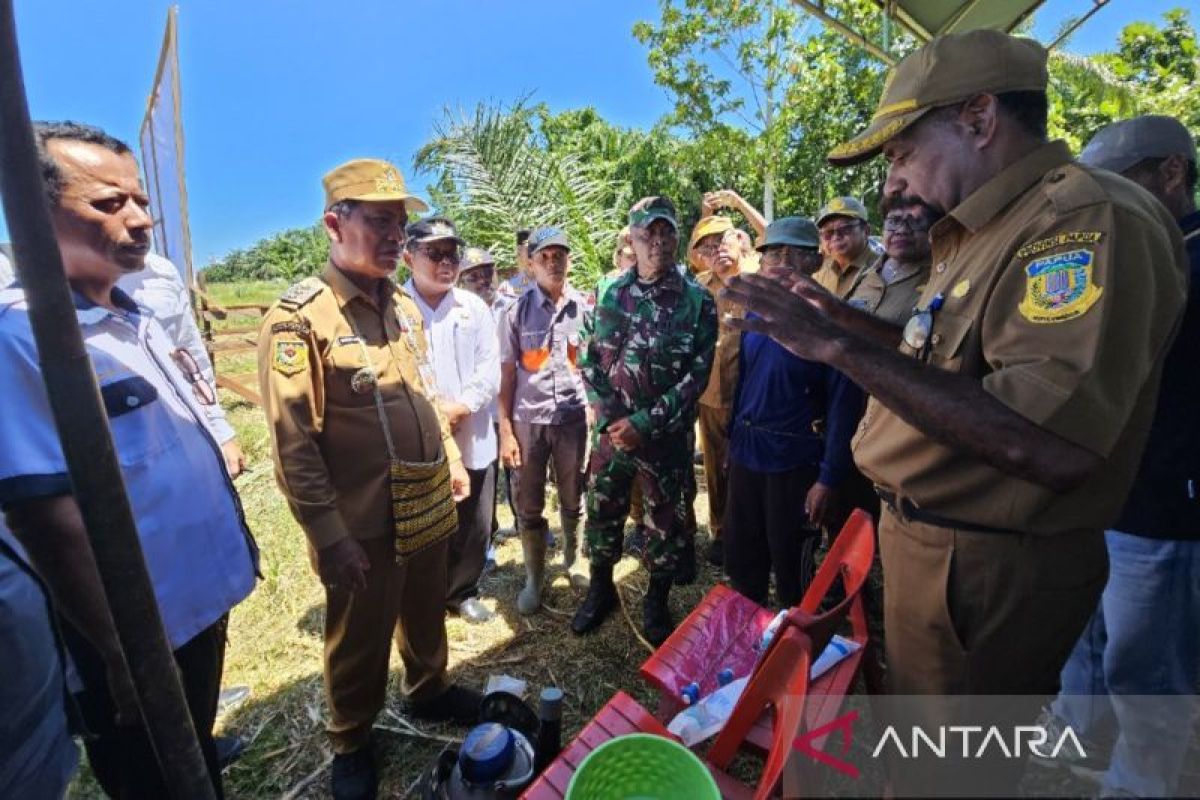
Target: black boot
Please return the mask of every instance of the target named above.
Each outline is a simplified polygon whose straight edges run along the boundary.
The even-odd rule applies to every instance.
[[[335,755],[332,765],[331,776],[331,794],[335,800],[374,800],[377,796],[377,774],[372,746],[369,741],[364,747],[350,753]]]
[[[593,561],[590,565],[590,581],[588,591],[584,601],[575,614],[571,624],[572,631],[579,636],[598,628],[617,605],[618,601],[615,586],[612,579],[613,565],[601,565]]]
[[[652,576],[643,604],[643,631],[647,640],[656,647],[660,646],[673,632],[675,625],[671,617],[668,605],[668,598],[672,583],[672,576],[661,576]]]

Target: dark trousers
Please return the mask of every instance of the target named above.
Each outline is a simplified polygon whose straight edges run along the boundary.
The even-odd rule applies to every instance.
[[[86,690],[76,698],[91,736],[83,740],[93,773],[107,795],[120,800],[158,800],[169,795],[143,724],[118,725],[102,659],[79,635],[64,626],[64,635]],[[212,733],[215,722],[226,643],[227,614],[173,652],[192,720],[217,798],[224,797]]]
[[[782,608],[797,605],[815,574],[815,549],[820,537],[819,531],[811,526],[804,513],[805,497],[818,476],[816,468],[805,467],[777,473],[757,472],[731,461],[728,476],[728,491],[723,529],[725,569],[735,590],[762,605],[766,604],[771,573],[774,568],[777,599]]]
[[[449,608],[455,609],[461,602],[478,595],[478,585],[485,561],[493,523],[495,507],[495,488],[497,463],[493,462],[486,468],[477,470],[467,469],[470,480],[470,496],[457,504],[458,528],[449,540],[447,572],[448,584],[446,603]]]

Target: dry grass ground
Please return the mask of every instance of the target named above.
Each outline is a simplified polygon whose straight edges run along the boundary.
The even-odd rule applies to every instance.
[[[321,668],[324,595],[309,566],[305,542],[276,487],[270,462],[269,441],[260,410],[222,391],[222,399],[249,459],[248,471],[237,483],[249,522],[261,548],[264,579],[232,615],[224,685],[249,685],[251,699],[219,721],[219,731],[240,735],[249,745],[243,757],[226,771],[225,784],[230,798],[327,798],[329,751],[323,731],[325,716]],[[571,635],[567,623],[582,595],[569,587],[558,556],[552,564],[543,612],[526,618],[515,612],[515,597],[524,580],[518,540],[508,539],[499,546],[497,570],[482,583],[485,603],[499,613],[492,622],[474,627],[449,618],[450,671],[455,680],[481,689],[489,675],[502,673],[527,680],[532,695],[548,684],[565,690],[564,737],[571,736],[620,688],[652,707],[653,698],[636,673],[647,652],[621,614],[614,615],[597,634],[582,638]],[[399,660],[396,656],[387,705],[376,726],[382,769],[381,797],[407,797],[422,770],[447,742],[464,735],[462,728],[409,723],[400,712],[398,688]],[[640,601],[646,585],[645,572],[628,557],[616,569],[624,600],[633,619],[640,622]],[[672,591],[671,606],[679,619],[722,577],[702,560],[698,582]],[[212,286],[217,302],[260,302],[278,296],[283,284]],[[72,797],[87,798],[101,796],[85,770],[70,792]],[[696,506],[704,542],[707,525],[706,497],[702,493]],[[1056,778],[1065,794],[1086,794],[1087,786]],[[238,373],[252,368],[253,353],[234,357]],[[501,525],[511,525],[511,514],[501,506]]]

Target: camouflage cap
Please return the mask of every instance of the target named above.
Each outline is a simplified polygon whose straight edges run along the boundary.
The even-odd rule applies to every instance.
[[[663,196],[649,196],[637,201],[631,208],[629,212],[629,223],[631,227],[647,227],[656,219],[663,219],[670,222],[677,232],[678,226],[675,207],[669,199]]]
[[[322,180],[325,193],[325,210],[342,200],[351,200],[371,202],[403,201],[407,212],[425,212],[429,207],[421,200],[409,192],[399,171],[389,162],[378,159],[355,159],[338,166],[324,175]]]
[[[998,31],[981,29],[964,33],[939,36],[901,60],[888,74],[878,106],[867,129],[829,152],[828,159],[833,166],[849,166],[872,158],[890,140],[906,129],[931,109],[960,102],[980,93],[997,94],[1015,91],[1046,91],[1048,77],[1046,48],[1031,39],[1016,37]]]
[[[842,216],[869,222],[869,214],[864,204],[855,198],[847,196],[839,196],[832,199],[818,212],[815,222],[818,227],[828,219],[835,216]]]
[[[461,271],[465,272],[479,267],[488,266],[495,266],[495,260],[488,250],[480,247],[470,246],[465,249],[462,255],[460,265]]]
[[[449,219],[442,217],[430,217],[410,224],[405,228],[406,235],[410,242],[421,243],[446,240],[451,240],[461,246],[466,243],[458,236],[454,225]]]
[[[570,248],[567,235],[561,228],[550,226],[538,227],[533,231],[527,241],[527,253],[531,257],[540,250],[552,246],[560,246],[570,252]]]
[[[1181,122],[1172,117],[1163,115],[1143,115],[1131,119],[1115,122],[1099,130],[1079,155],[1079,161],[1085,165],[1120,173],[1149,158],[1163,158],[1173,155],[1181,155],[1195,163],[1197,159],[1195,143],[1188,131]]]
[[[784,245],[814,250],[819,248],[819,237],[816,224],[810,219],[797,216],[791,216],[777,219],[770,223],[766,229],[763,240],[756,249],[761,253],[768,247]]]

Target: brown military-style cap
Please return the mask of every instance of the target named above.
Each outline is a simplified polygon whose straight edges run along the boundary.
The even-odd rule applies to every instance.
[[[888,75],[879,104],[869,126],[855,137],[829,153],[828,160],[835,166],[849,166],[866,160],[877,154],[885,143],[903,131],[931,109],[960,102],[980,93],[996,94],[1015,91],[1046,91],[1048,78],[1046,48],[1034,41],[991,30],[977,30],[937,37],[899,62]]]
[[[325,191],[325,209],[342,200],[352,200],[378,202],[402,200],[408,212],[425,212],[429,207],[420,199],[408,192],[403,179],[396,167],[386,161],[378,159],[355,159],[338,166],[325,175],[322,180]]]

